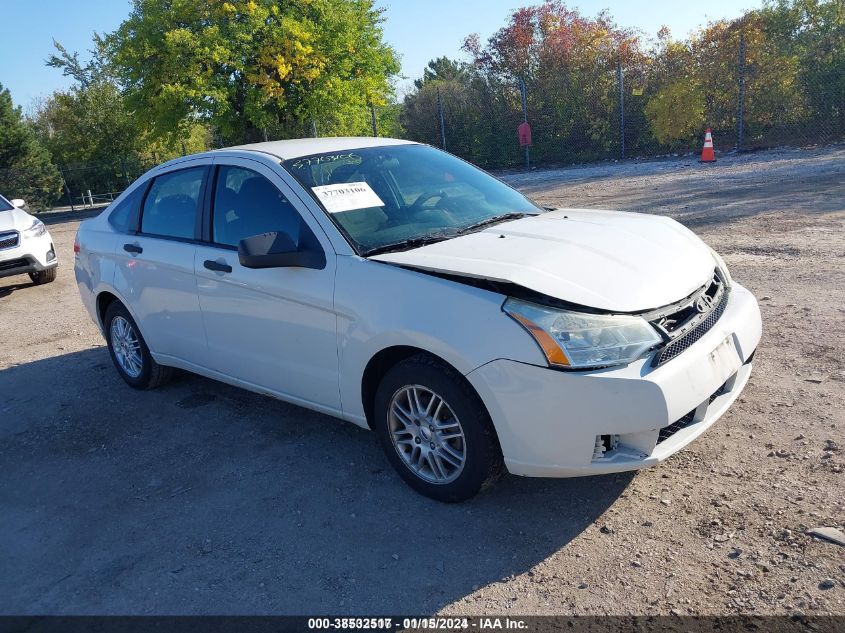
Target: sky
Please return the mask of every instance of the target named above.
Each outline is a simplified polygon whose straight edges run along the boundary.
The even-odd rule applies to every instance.
[[[9,89],[14,102],[27,110],[39,98],[70,85],[70,80],[62,76],[61,71],[45,66],[44,61],[53,51],[53,39],[60,41],[69,51],[79,51],[83,59],[90,47],[92,32],[104,33],[114,30],[129,13],[130,0],[0,0],[0,24],[5,26],[0,47],[0,84]],[[478,33],[484,40],[504,25],[506,18],[514,8],[538,3],[533,0],[376,0],[377,6],[385,9],[384,38],[401,54],[403,79],[397,84],[400,96],[414,78],[418,78],[429,60],[443,55],[460,58],[463,39],[471,33]],[[738,17],[745,9],[758,7],[762,0],[720,0],[663,2],[643,0],[572,0],[567,4],[591,18],[606,8],[620,26],[638,28],[648,36],[654,36],[662,25],[668,25],[675,37],[682,37],[709,20]]]

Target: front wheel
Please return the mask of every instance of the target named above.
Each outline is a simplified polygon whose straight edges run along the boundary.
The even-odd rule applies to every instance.
[[[502,470],[502,456],[489,416],[479,397],[461,375],[443,362],[426,355],[418,355],[400,362],[386,373],[376,393],[374,426],[388,459],[401,477],[419,493],[440,501],[457,502],[471,498],[498,477]]]
[[[135,321],[124,306],[115,300],[107,309],[104,321],[107,343],[112,360],[121,377],[129,386],[140,390],[156,388],[171,378],[172,369],[158,364],[154,361]]]
[[[57,278],[57,266],[52,268],[36,272],[29,273],[30,278],[35,285],[40,285],[52,282]]]

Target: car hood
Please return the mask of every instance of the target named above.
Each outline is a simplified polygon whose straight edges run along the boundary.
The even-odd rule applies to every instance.
[[[563,301],[613,312],[638,312],[661,307],[682,299],[701,287],[712,277],[715,262],[709,248],[689,230],[670,218],[643,214],[582,209],[561,209],[555,211],[502,223],[477,232],[405,251],[375,255],[369,259],[435,272],[512,283]]]
[[[15,230],[21,231],[27,229],[32,225],[34,218],[23,210],[14,207],[13,209],[0,211],[0,232],[4,231]]]

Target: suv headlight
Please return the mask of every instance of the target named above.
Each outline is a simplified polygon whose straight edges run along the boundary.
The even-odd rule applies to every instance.
[[[627,364],[641,357],[652,348],[661,343],[662,339],[651,325],[640,317],[624,315],[597,315],[567,311],[509,298],[502,309],[523,326],[532,336],[543,351],[550,365],[570,369],[581,369],[596,368]]]
[[[26,229],[22,232],[25,237],[36,238],[45,235],[47,231],[46,227],[42,221],[36,218],[33,222],[31,226]]]

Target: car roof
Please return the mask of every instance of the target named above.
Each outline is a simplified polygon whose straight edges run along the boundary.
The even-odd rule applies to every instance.
[[[318,137],[264,142],[230,147],[214,151],[241,150],[254,151],[272,155],[284,160],[291,159],[314,154],[374,147],[409,144],[414,144],[414,142],[400,139],[377,137]]]

